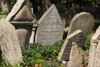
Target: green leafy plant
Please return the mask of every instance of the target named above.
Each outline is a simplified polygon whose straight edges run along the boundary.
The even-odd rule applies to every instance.
[[[58,55],[58,53],[59,53],[62,46],[64,42],[64,40],[59,41],[61,42],[57,42],[53,44],[54,43],[48,44],[50,45],[45,45],[45,46],[41,44],[36,43],[32,43],[26,46],[25,49],[22,49],[23,56],[23,60],[21,64],[24,66],[26,66],[28,62],[29,63],[29,67],[30,66],[37,64],[38,65],[45,62],[43,61],[50,58],[56,59]],[[57,65],[57,64],[56,63],[56,65]]]

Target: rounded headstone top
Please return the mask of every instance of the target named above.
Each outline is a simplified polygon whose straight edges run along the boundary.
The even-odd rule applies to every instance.
[[[71,23],[69,27],[68,35],[79,29],[82,30],[82,31],[86,37],[90,34],[94,25],[94,17],[89,13],[85,12],[81,12],[81,13],[76,14],[71,21]]]

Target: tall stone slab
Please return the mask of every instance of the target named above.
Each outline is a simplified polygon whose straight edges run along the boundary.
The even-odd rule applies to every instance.
[[[99,67],[100,65],[99,61],[100,62],[99,58],[100,60],[100,51],[99,53],[100,49],[100,25],[99,27],[96,31],[96,32],[92,38],[91,41],[91,45],[89,51],[89,60],[88,64],[89,62],[88,67]]]
[[[78,30],[73,33],[69,35],[68,36],[65,41],[58,56],[58,59],[61,60],[61,59],[64,60],[69,60],[69,57],[72,45],[72,42],[76,42],[74,43],[78,44],[79,47],[83,48],[84,44],[85,44],[86,38],[82,32],[81,30]]]
[[[52,5],[44,14],[38,22],[39,25],[37,30],[35,42],[42,44],[47,44],[54,43],[54,42],[62,40],[63,36],[64,26],[61,19],[59,14],[57,10],[55,5]]]
[[[67,67],[84,67],[82,63],[83,55],[84,57],[84,62],[87,62],[88,60],[88,55],[89,57],[88,53],[87,53],[74,42],[73,41],[72,46],[70,54],[69,60],[67,64]]]
[[[22,58],[22,54],[18,39],[14,26],[9,23],[9,22],[4,19],[3,18],[0,22],[0,43],[2,54],[3,59],[5,59],[9,64],[13,65],[18,63],[21,62]]]
[[[71,23],[69,27],[68,35],[79,29],[82,30],[82,31],[86,37],[90,34],[94,25],[94,19],[92,15],[88,13],[84,12],[82,12],[80,13],[75,15],[71,21]]]

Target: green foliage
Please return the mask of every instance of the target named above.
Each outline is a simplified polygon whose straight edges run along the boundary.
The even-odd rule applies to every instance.
[[[64,41],[63,39],[62,41],[54,43],[55,44],[52,43],[48,45],[45,45],[45,46],[41,44],[36,43],[32,43],[26,46],[25,49],[22,49],[23,56],[23,60],[21,64],[24,66],[28,65],[26,64],[29,63],[27,64],[31,66],[37,64],[38,64],[38,65],[42,63],[45,64],[44,61],[46,59],[52,58],[55,59],[57,58],[58,54],[59,53],[61,48]],[[57,66],[58,64],[57,62],[56,64],[52,64],[52,66]],[[49,64],[48,63],[48,65],[49,65]]]
[[[90,41],[92,37],[88,36],[88,37],[86,41],[84,46],[84,50],[89,50],[90,46]]]
[[[89,50],[90,46],[90,43],[91,39],[93,36],[95,32],[96,31],[92,31],[92,32],[87,38],[85,44],[83,48],[85,50]]]
[[[16,2],[16,0],[11,0],[11,9],[13,7]]]
[[[84,54],[82,54],[82,65],[85,66],[85,61]]]
[[[82,56],[82,63],[83,67],[85,67],[89,64],[88,63],[85,58],[83,53]]]

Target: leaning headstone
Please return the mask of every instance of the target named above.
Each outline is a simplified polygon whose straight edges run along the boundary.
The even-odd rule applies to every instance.
[[[22,58],[22,54],[18,39],[14,26],[9,23],[9,22],[4,19],[1,19],[0,24],[0,43],[2,54],[3,59],[5,59],[8,63],[12,65],[17,64],[20,62],[21,62]]]
[[[6,20],[10,21],[10,23],[11,23],[15,26],[18,38],[19,42],[21,47],[23,48],[27,45],[29,44],[29,40],[31,35],[33,25],[34,24],[30,22],[33,22],[34,19],[29,7],[28,8],[27,1],[25,0],[26,1],[22,0],[21,2],[18,0],[17,3],[16,3],[7,17]]]
[[[74,43],[78,44],[79,47],[83,48],[84,44],[85,44],[86,38],[82,32],[81,30],[78,30],[73,33],[69,35],[68,36],[65,41],[58,56],[58,59],[61,60],[61,59],[64,60],[69,60],[70,51],[72,46],[72,42],[76,42]]]
[[[91,41],[91,46],[89,50],[89,63],[88,67],[100,67],[99,61],[100,62],[99,58],[100,56],[100,51],[99,53],[100,49],[100,25],[99,27],[96,31],[96,32],[92,38]]]
[[[70,54],[69,60],[67,64],[67,67],[84,67],[82,63],[83,61],[84,63],[85,61],[84,66],[86,62],[87,63],[88,59],[88,57],[89,55],[81,48],[74,42],[73,41],[72,46]],[[83,57],[85,59],[82,61]]]
[[[90,34],[94,25],[94,19],[92,15],[88,13],[84,12],[82,12],[80,13],[75,15],[71,21],[71,23],[69,27],[68,35],[79,29],[82,30],[82,31],[86,37]]]
[[[46,44],[45,45],[47,44],[54,43],[54,42],[62,40],[63,36],[64,26],[61,19],[59,14],[57,10],[55,5],[52,5],[44,14],[38,22],[39,25],[37,30],[35,42],[42,44]]]

